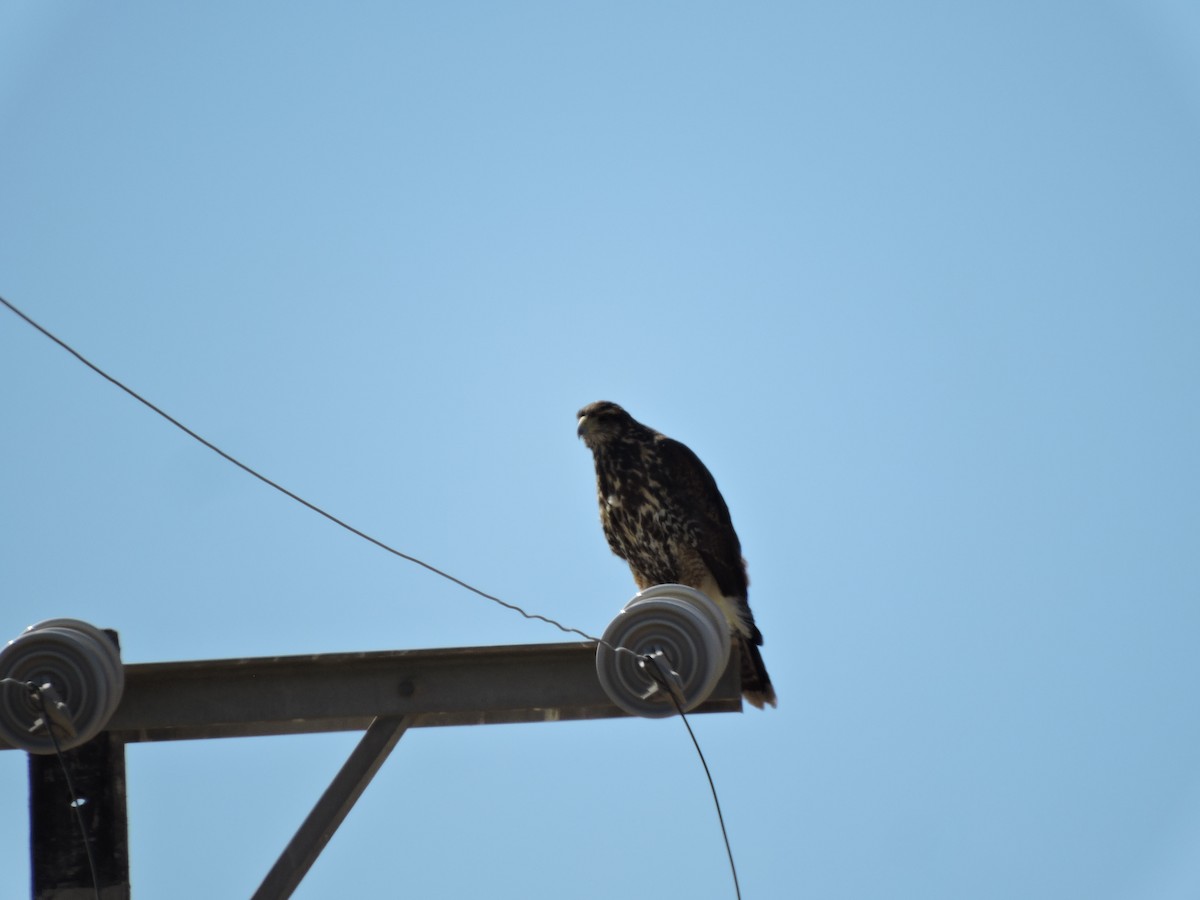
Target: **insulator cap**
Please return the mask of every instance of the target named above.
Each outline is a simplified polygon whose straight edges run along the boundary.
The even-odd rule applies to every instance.
[[[702,703],[711,694],[727,666],[730,652],[729,626],[719,608],[700,590],[677,584],[655,585],[638,593],[608,626],[597,649],[597,672],[601,684],[613,702],[630,714],[649,718],[668,717],[677,711],[667,689],[659,684],[642,663],[642,657],[661,651],[666,663],[679,677],[677,684],[683,698],[682,708],[687,711]],[[626,648],[632,653],[620,652],[612,648]]]
[[[83,744],[101,732],[110,720],[120,701],[124,685],[124,671],[117,646],[103,631],[81,620],[60,618],[43,621],[31,626],[0,650],[0,677],[40,686],[50,684],[54,692],[42,695],[49,707],[53,695],[64,704],[51,719],[69,717],[69,726],[46,724],[39,698],[26,688],[10,682],[0,685],[0,734],[9,744],[35,754],[54,753],[54,743],[47,729],[54,726],[60,748],[69,749]]]

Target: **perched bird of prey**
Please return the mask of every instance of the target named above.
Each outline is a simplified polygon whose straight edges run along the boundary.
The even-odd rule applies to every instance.
[[[594,455],[601,523],[612,551],[628,563],[639,589],[666,583],[682,584],[703,591],[723,611],[735,640],[740,641],[743,693],[747,701],[761,710],[765,704],[776,705],[776,696],[759,650],[763,642],[747,601],[748,579],[740,545],[725,502],[710,472],[689,448],[636,421],[616,403],[601,401],[584,406],[578,413],[578,434]]]

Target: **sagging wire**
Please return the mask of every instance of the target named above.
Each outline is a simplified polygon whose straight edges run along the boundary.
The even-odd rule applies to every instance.
[[[8,677],[0,678],[0,684],[9,684],[26,689],[38,702],[42,715],[41,723],[50,737],[57,760],[64,777],[87,858],[95,900],[101,900],[98,872],[92,848],[92,844],[82,813],[82,802],[76,793],[62,749],[55,731],[55,725],[47,702],[46,693],[52,686],[48,684],[40,685]],[[57,702],[53,697],[50,702]]]
[[[603,640],[576,628],[570,627],[544,615],[529,612],[517,605],[503,600],[472,585],[416,557],[409,555],[362,531],[277,483],[223,450],[99,367],[4,298],[0,296],[0,303],[96,373],[160,416],[190,437],[258,480],[358,537],[402,559],[415,564],[475,594],[532,620],[538,620],[551,625],[566,633],[574,634],[589,640],[607,644]]]
[[[90,369],[204,446],[258,480],[358,537],[401,559],[415,564],[481,597],[532,620],[538,620],[553,626],[565,633],[574,634],[602,645],[614,652],[633,654],[639,658],[641,666],[665,689],[688,732],[706,774],[724,841],[737,898],[741,900],[741,892],[731,847],[714,780],[694,732],[685,714],[675,684],[679,676],[670,669],[664,669],[664,661],[657,656],[639,654],[629,648],[614,646],[606,640],[543,615],[531,612],[482,590],[420,559],[405,553],[364,532],[284,487],[233,456],[200,435],[89,360],[72,347],[0,295],[0,303],[36,330],[65,350]],[[82,816],[76,807],[81,829],[83,825]],[[90,844],[87,848],[90,865],[92,864]],[[57,751],[57,740],[50,729]]]
[[[730,841],[714,780],[703,752],[682,705],[681,678],[661,652],[643,655],[641,665],[644,671],[657,682],[669,697],[685,727],[694,746],[707,779],[724,842],[737,900],[741,900],[740,885]]]

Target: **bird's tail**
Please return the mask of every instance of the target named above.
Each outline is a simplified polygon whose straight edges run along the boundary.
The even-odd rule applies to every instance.
[[[751,639],[740,637],[741,661],[741,678],[743,695],[747,702],[759,709],[763,709],[766,704],[777,708],[777,699],[758,646]]]

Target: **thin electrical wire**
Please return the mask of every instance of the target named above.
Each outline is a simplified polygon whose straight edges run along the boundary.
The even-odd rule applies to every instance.
[[[0,303],[89,368],[201,444],[260,481],[353,534],[402,559],[415,564],[481,597],[532,620],[542,621],[561,630],[601,644],[616,652],[636,653],[626,647],[615,647],[607,641],[543,615],[529,612],[519,606],[496,597],[420,559],[404,553],[358,529],[265,476],[212,443],[93,363],[72,347],[0,295]],[[659,669],[660,661],[651,656],[638,656],[654,664],[657,674],[686,728],[701,762],[709,784],[726,849],[737,898],[741,900],[740,886],[729,839],[715,784],[705,757],[688,719],[668,683],[666,675]],[[88,856],[91,863],[91,852],[88,846]],[[82,814],[78,817],[82,828]]]
[[[740,885],[732,850],[715,783],[703,752],[687,717],[672,696],[673,702],[696,750],[708,781],[724,842],[733,881],[737,900],[741,900]]]
[[[65,350],[90,369],[204,446],[260,481],[358,537],[369,542],[395,556],[419,566],[481,597],[532,620],[542,621],[564,632],[608,645],[605,641],[579,629],[567,626],[547,616],[529,612],[519,606],[496,597],[420,559],[402,552],[353,526],[277,483],[212,443],[93,363],[72,347],[1,296],[0,303],[42,334]],[[615,652],[626,648],[612,648]]]
[[[0,684],[10,684],[22,687],[29,691],[31,695],[36,697],[41,708],[43,723],[50,737],[57,760],[64,777],[87,858],[95,900],[101,900],[98,872],[87,828],[80,809],[82,805],[74,787],[64,756],[48,711],[46,698],[41,687],[34,683],[22,681],[10,677],[0,678]]]
[[[716,786],[704,754],[694,732],[670,682],[670,675],[663,670],[661,659],[648,655],[643,657],[647,662],[647,669],[652,663],[656,670],[650,673],[665,691],[670,698],[691,739],[701,763],[709,785],[724,842],[737,900],[741,900],[740,884],[729,837],[720,803]]]

